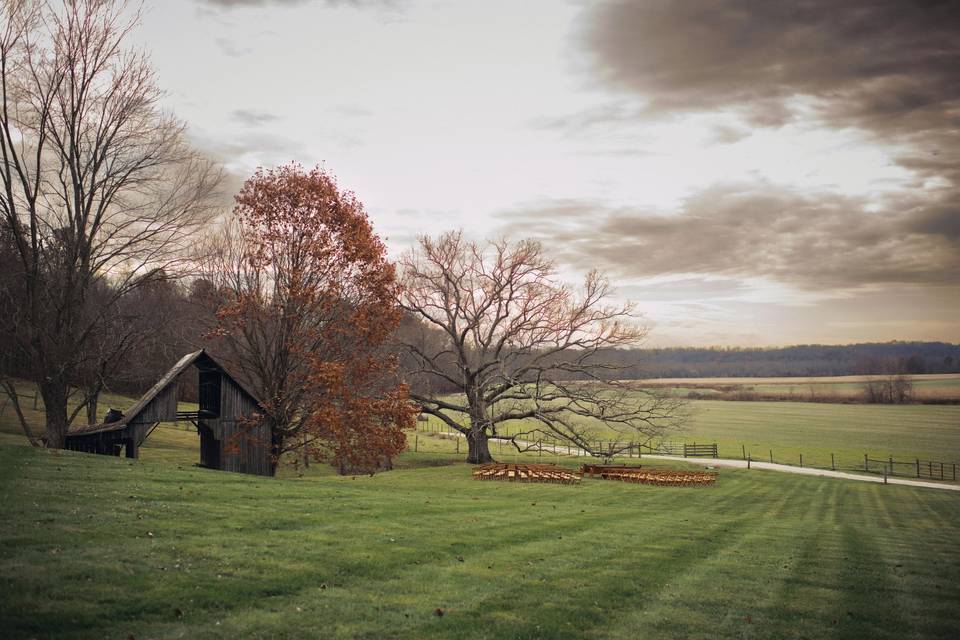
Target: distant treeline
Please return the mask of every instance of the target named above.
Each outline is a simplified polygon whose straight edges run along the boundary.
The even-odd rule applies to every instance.
[[[607,351],[603,357],[625,368],[617,375],[625,379],[695,377],[757,377],[826,376],[906,373],[913,374],[960,372],[960,345],[940,342],[896,342],[843,345],[804,345],[770,348],[713,347],[709,348],[688,347]]]

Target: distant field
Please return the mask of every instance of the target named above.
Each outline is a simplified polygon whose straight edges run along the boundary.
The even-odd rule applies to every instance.
[[[884,376],[834,376],[830,377],[770,377],[659,378],[626,382],[644,388],[668,389],[680,396],[693,397],[714,397],[727,400],[783,400],[829,402],[849,402],[863,400],[865,382],[887,378]],[[929,374],[908,376],[913,383],[915,398],[919,402],[960,403],[960,374]]]
[[[883,379],[888,376],[876,375],[853,375],[849,376],[818,376],[796,377],[715,377],[693,378],[654,378],[639,380],[635,382],[661,384],[670,386],[693,385],[702,384],[706,385],[723,384],[764,384],[785,385],[808,384],[862,383],[872,380]],[[908,376],[915,383],[937,382],[960,385],[960,374],[920,374]]]
[[[722,470],[717,485],[701,489],[656,487],[595,480],[572,486],[473,481],[468,466],[441,456],[403,454],[398,471],[354,478],[333,476],[328,466],[312,467],[306,478],[264,478],[192,468],[145,456],[137,461],[70,452],[54,452],[0,443],[0,629],[4,638],[495,638],[594,639],[745,638],[955,638],[960,597],[960,502],[950,492],[744,470]]]

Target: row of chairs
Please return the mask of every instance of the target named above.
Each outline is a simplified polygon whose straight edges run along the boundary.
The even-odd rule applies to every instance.
[[[554,465],[540,464],[517,464],[495,463],[477,467],[473,472],[473,478],[480,480],[501,480],[519,482],[549,483],[572,484],[580,481],[581,475]]]
[[[713,472],[663,470],[644,470],[609,471],[601,474],[601,478],[641,484],[650,484],[658,486],[706,486],[716,481],[718,474]]]

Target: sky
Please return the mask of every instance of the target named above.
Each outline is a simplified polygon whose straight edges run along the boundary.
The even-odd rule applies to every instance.
[[[169,109],[186,122],[194,145],[224,162],[233,191],[256,169],[293,161],[322,166],[358,195],[394,256],[423,236],[461,228],[470,238],[537,238],[555,260],[561,277],[574,284],[595,267],[607,273],[620,298],[634,301],[650,329],[647,346],[749,346],[901,340],[960,341],[960,43],[960,1],[802,0],[468,1],[404,0],[148,0],[137,42],[150,51]]]

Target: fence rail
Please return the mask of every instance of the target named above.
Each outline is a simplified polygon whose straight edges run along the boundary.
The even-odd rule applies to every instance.
[[[727,458],[736,458],[739,453],[743,460],[763,461],[794,466],[866,472],[898,477],[960,482],[960,462],[937,461],[916,459],[910,460],[896,460],[891,457],[883,459],[871,457],[868,452],[859,462],[855,458],[845,458],[842,465],[840,458],[834,454],[819,453],[811,457],[795,453],[787,461],[781,456],[775,456],[774,450],[765,450],[759,456],[743,444],[736,453],[724,447]],[[644,444],[612,441],[591,441],[588,446],[598,457],[619,458],[637,458],[647,454],[661,454],[688,457],[708,457],[719,458],[721,454],[718,443],[703,444],[665,441]],[[533,443],[528,453],[537,454],[539,448],[540,457],[554,455],[580,457],[590,457],[588,453],[570,442],[552,438],[541,438],[538,443]],[[418,427],[423,432],[454,435],[451,429],[435,424],[424,424]],[[498,440],[495,453],[504,453],[506,449],[503,440]],[[829,454],[829,463],[822,459]]]
[[[916,459],[912,461],[898,461],[890,457],[886,459],[874,459],[865,454],[863,470],[872,473],[884,473],[891,476],[921,478],[956,481],[958,477],[958,464],[949,462],[922,460]]]

